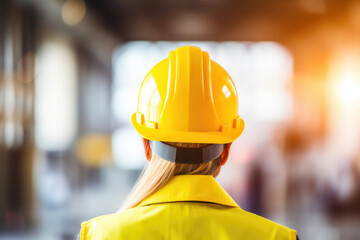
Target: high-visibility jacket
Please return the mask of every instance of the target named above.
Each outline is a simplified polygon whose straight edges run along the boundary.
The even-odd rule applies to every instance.
[[[200,240],[220,240],[232,239],[247,240],[296,240],[296,231],[283,226],[259,216],[241,209],[236,203],[220,185],[216,181],[211,175],[180,175],[174,177],[170,182],[147,198],[137,206],[119,213],[111,214],[98,217],[83,223],[80,235],[80,240],[112,240],[123,239],[127,240],[136,239],[154,239],[189,240],[193,239]]]

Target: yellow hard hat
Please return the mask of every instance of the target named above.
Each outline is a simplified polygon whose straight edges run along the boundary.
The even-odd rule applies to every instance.
[[[154,141],[190,143],[202,143],[223,144],[232,142],[239,137],[244,128],[244,121],[238,116],[238,102],[236,88],[229,74],[217,63],[209,59],[209,54],[197,47],[185,46],[170,52],[169,57],[163,60],[153,67],[147,75],[142,83],[139,94],[138,101],[137,112],[132,115],[132,123],[135,129],[146,139]]]

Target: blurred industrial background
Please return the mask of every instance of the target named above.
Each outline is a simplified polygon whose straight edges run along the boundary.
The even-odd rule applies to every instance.
[[[237,87],[239,96],[239,111],[246,124],[244,133],[233,145],[229,160],[217,179],[243,209],[256,213],[297,230],[301,239],[322,240],[360,240],[360,0],[315,0],[271,1],[259,0],[247,1],[225,0],[155,0],[0,0],[0,239],[73,240],[80,229],[80,222],[116,211],[136,180],[145,162],[140,138],[130,125],[130,114],[136,111],[137,93],[144,76],[154,64],[167,57],[169,51],[186,44],[201,47],[230,73]]]

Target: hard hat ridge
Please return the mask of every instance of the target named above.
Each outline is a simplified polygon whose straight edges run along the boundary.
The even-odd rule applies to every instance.
[[[160,120],[159,126],[171,129],[177,129],[187,131],[209,131],[210,126],[214,132],[218,130],[219,123],[212,98],[211,81],[209,74],[210,62],[208,52],[202,52],[200,48],[196,47],[185,46],[170,52],[169,57],[169,67],[168,90]],[[168,118],[182,118],[182,121],[173,121]],[[205,120],[208,123],[204,124]]]

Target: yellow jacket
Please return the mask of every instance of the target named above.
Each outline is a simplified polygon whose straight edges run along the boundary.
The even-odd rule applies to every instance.
[[[123,239],[127,240],[136,239],[154,239],[189,240],[194,239],[198,240],[202,239],[207,240],[214,239],[265,240],[296,240],[296,231],[241,209],[212,176],[206,175],[181,175],[175,177],[166,185],[143,201],[137,206],[119,213],[111,214],[98,217],[83,223],[80,235],[80,240],[112,240]]]

